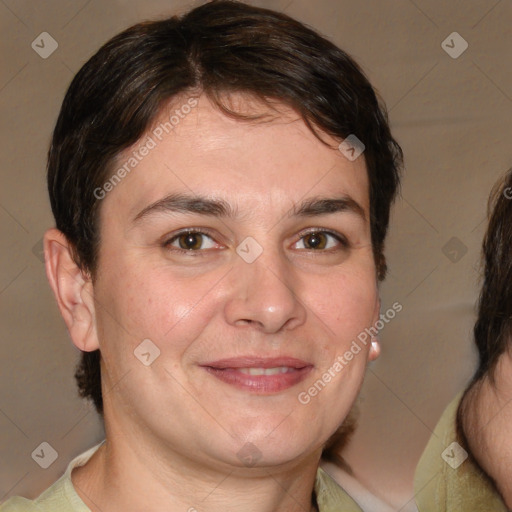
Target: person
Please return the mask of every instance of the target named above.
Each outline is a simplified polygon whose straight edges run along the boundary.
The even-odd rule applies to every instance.
[[[459,393],[443,414],[421,458],[416,474],[417,501],[420,512],[465,510],[469,511],[504,512],[512,508],[512,490],[510,476],[512,464],[512,446],[507,436],[511,417],[510,410],[510,401],[512,397],[512,370],[510,348],[512,329],[512,289],[510,285],[512,275],[512,169],[496,185],[489,199],[489,222],[483,242],[483,280],[478,303],[477,318],[474,328],[474,339],[478,353],[479,361],[475,374],[463,393]]]
[[[76,376],[81,395],[92,401],[105,422],[105,441],[71,462],[65,475],[33,502],[16,496],[3,504],[2,511],[154,511],[350,511],[361,509],[319,466],[323,448],[348,415],[360,389],[367,361],[375,359],[380,351],[378,337],[360,337],[379,317],[379,283],[387,271],[383,252],[391,205],[399,187],[402,152],[389,130],[385,112],[368,80],[348,55],[309,28],[283,14],[237,2],[221,0],[206,3],[179,17],[137,24],[111,39],[78,71],[67,92],[55,128],[48,158],[48,186],[56,227],[46,233],[44,243],[47,275],[73,342],[82,352]],[[345,356],[358,338],[359,350],[349,362]]]

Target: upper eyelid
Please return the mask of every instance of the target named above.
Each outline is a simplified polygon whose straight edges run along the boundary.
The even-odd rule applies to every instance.
[[[309,227],[311,228],[306,228],[298,232],[298,235],[303,236],[312,233],[325,233],[330,234],[334,236],[344,236],[343,234],[334,229],[318,227]]]
[[[217,244],[224,245],[222,242],[219,242],[216,237],[205,228],[186,228],[178,231],[169,235],[165,235],[162,239],[163,245],[169,245],[181,236],[186,235],[190,233],[193,234],[202,235],[206,236],[212,240]]]
[[[170,234],[166,234],[163,238],[163,240],[168,242],[176,238],[185,234],[200,234],[205,235],[217,241],[214,234],[207,228],[184,228]]]
[[[220,242],[213,236],[206,232],[204,228],[197,229],[197,228],[186,228],[174,233],[170,236],[163,237],[161,245],[167,250],[172,251],[185,253],[189,255],[194,255],[199,256],[207,251],[211,251],[217,248],[200,249],[196,250],[190,250],[177,247],[173,247],[172,244],[176,242],[179,237],[190,233],[194,234],[198,234],[206,236],[212,240],[216,244],[221,246],[222,249],[224,244]]]
[[[313,230],[302,233],[300,237],[291,245],[294,245],[298,243],[306,236],[313,233],[324,233],[334,238],[337,242],[339,244],[346,249],[351,247],[351,244],[347,237],[344,235],[335,231],[332,231],[324,229],[322,230]],[[317,252],[322,252],[322,250],[314,249],[302,249],[305,250],[311,250]],[[333,249],[324,249],[325,252]]]
[[[309,234],[316,233],[325,233],[332,236],[345,243],[349,243],[348,237],[342,233],[332,229],[326,228],[321,228],[318,227],[314,228],[306,228],[306,230],[300,231],[299,234],[300,238],[301,238]]]

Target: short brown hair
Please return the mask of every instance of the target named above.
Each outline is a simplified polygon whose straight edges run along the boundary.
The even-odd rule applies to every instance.
[[[479,360],[477,369],[462,398],[457,412],[457,431],[461,443],[469,450],[467,437],[469,416],[473,410],[475,397],[478,393],[479,386],[486,378],[493,386],[495,382],[494,375],[500,356],[511,346],[512,333],[512,174],[511,168],[494,187],[488,202],[488,225],[482,246],[483,281],[479,297],[477,312],[477,320],[474,327],[474,339],[478,352]]]
[[[478,380],[487,374],[493,382],[493,374],[500,356],[510,344],[512,333],[512,185],[512,170],[509,170],[505,176],[496,184],[490,196],[488,207],[489,222],[482,247],[484,271],[482,288],[480,294],[478,306],[478,316],[474,329],[474,337],[479,356],[479,364],[474,379]]]
[[[196,8],[182,16],[138,24],[111,39],[80,69],[67,91],[53,136],[48,161],[48,185],[52,209],[58,229],[64,233],[73,249],[77,264],[93,276],[96,268],[99,243],[98,213],[100,202],[93,192],[112,175],[116,156],[143,136],[166,103],[179,95],[203,93],[227,115],[243,120],[244,116],[230,109],[225,100],[232,93],[245,93],[267,103],[277,101],[294,109],[317,136],[319,130],[340,140],[354,133],[364,144],[369,183],[371,238],[379,280],[384,278],[386,267],[383,251],[391,205],[397,193],[402,156],[401,149],[391,135],[384,107],[379,102],[371,85],[354,61],[343,51],[308,27],[283,14],[233,1],[215,0]],[[92,399],[98,411],[103,411],[99,371],[100,353],[84,353],[76,374],[81,395]]]

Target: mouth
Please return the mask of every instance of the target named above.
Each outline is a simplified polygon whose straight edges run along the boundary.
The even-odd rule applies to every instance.
[[[216,361],[199,365],[211,375],[227,384],[252,393],[262,395],[268,395],[278,393],[290,388],[303,381],[313,368],[312,364],[302,360],[288,357],[274,358],[242,357]]]

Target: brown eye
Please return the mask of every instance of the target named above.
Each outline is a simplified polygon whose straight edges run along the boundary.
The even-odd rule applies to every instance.
[[[192,252],[197,252],[209,249],[213,249],[218,247],[218,244],[211,237],[204,233],[200,232],[191,231],[189,232],[183,232],[175,236],[166,242],[165,246],[170,249]]]
[[[313,251],[332,251],[346,249],[350,246],[349,245],[346,239],[342,234],[334,233],[327,231],[317,230],[319,231],[311,231],[302,235],[298,241],[294,244],[294,248],[297,249]]]
[[[304,241],[304,245],[306,249],[325,249],[328,242],[328,238],[326,233],[318,232],[308,233],[303,239]]]
[[[188,250],[197,250],[201,248],[203,240],[202,234],[198,233],[186,233],[179,236],[177,240],[181,249]]]

